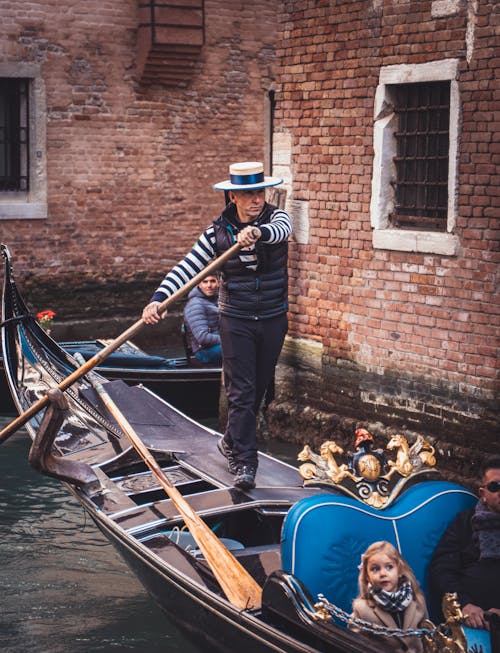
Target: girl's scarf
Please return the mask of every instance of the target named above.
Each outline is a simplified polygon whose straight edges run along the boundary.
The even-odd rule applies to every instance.
[[[370,595],[376,603],[386,611],[391,613],[398,612],[403,612],[413,600],[413,590],[411,584],[408,580],[403,579],[398,588],[395,592],[390,592],[383,589],[376,589],[370,584],[368,584],[368,588]]]
[[[500,559],[500,514],[492,511],[487,508],[482,501],[478,501],[471,522],[473,533],[473,541],[478,546],[481,560],[486,559]]]

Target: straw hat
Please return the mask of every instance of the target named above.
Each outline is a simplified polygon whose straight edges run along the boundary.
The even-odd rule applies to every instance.
[[[238,162],[230,165],[229,171],[230,173],[230,179],[218,183],[213,186],[214,189],[227,191],[232,190],[237,190],[260,189],[278,185],[283,183],[283,178],[264,176],[264,168],[262,162]]]

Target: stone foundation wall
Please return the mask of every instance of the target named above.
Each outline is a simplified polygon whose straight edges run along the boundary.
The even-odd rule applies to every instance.
[[[497,403],[485,401],[479,397],[474,400],[444,382],[429,384],[422,380],[386,375],[376,375],[353,365],[334,364],[324,360],[317,344],[288,339],[281,356],[276,375],[276,398],[269,408],[267,426],[263,432],[297,445],[297,452],[307,443],[317,451],[324,440],[333,439],[347,451],[353,449],[354,431],[361,427],[368,429],[376,438],[378,446],[383,448],[393,434],[402,433],[411,445],[420,434],[435,447],[438,466],[446,477],[475,487],[478,469],[486,456],[497,452],[500,426]]]

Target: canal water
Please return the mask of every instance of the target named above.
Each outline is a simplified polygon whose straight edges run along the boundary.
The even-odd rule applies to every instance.
[[[25,431],[20,431],[0,447],[0,652],[7,653],[95,653],[100,652],[199,653],[200,649],[190,644],[165,617],[152,601],[112,547],[85,514],[83,510],[58,482],[35,472],[28,464],[29,437]],[[0,418],[2,428],[10,418]]]
[[[0,652],[5,653],[177,653],[203,653],[201,649],[190,643],[155,605],[112,547],[77,503],[57,481],[40,475],[30,467],[27,459],[30,443],[27,433],[23,428],[0,447]],[[268,442],[265,449],[286,459],[290,457],[289,446]],[[0,417],[0,428],[6,426],[13,417]]]

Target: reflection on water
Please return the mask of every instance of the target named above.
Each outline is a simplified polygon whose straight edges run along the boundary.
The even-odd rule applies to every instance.
[[[97,652],[200,653],[200,649],[189,643],[166,618],[148,596],[113,548],[101,534],[79,505],[57,481],[38,475],[28,464],[29,437],[22,430],[0,447],[0,650],[4,653],[89,653]],[[10,420],[0,417],[0,428]]]

